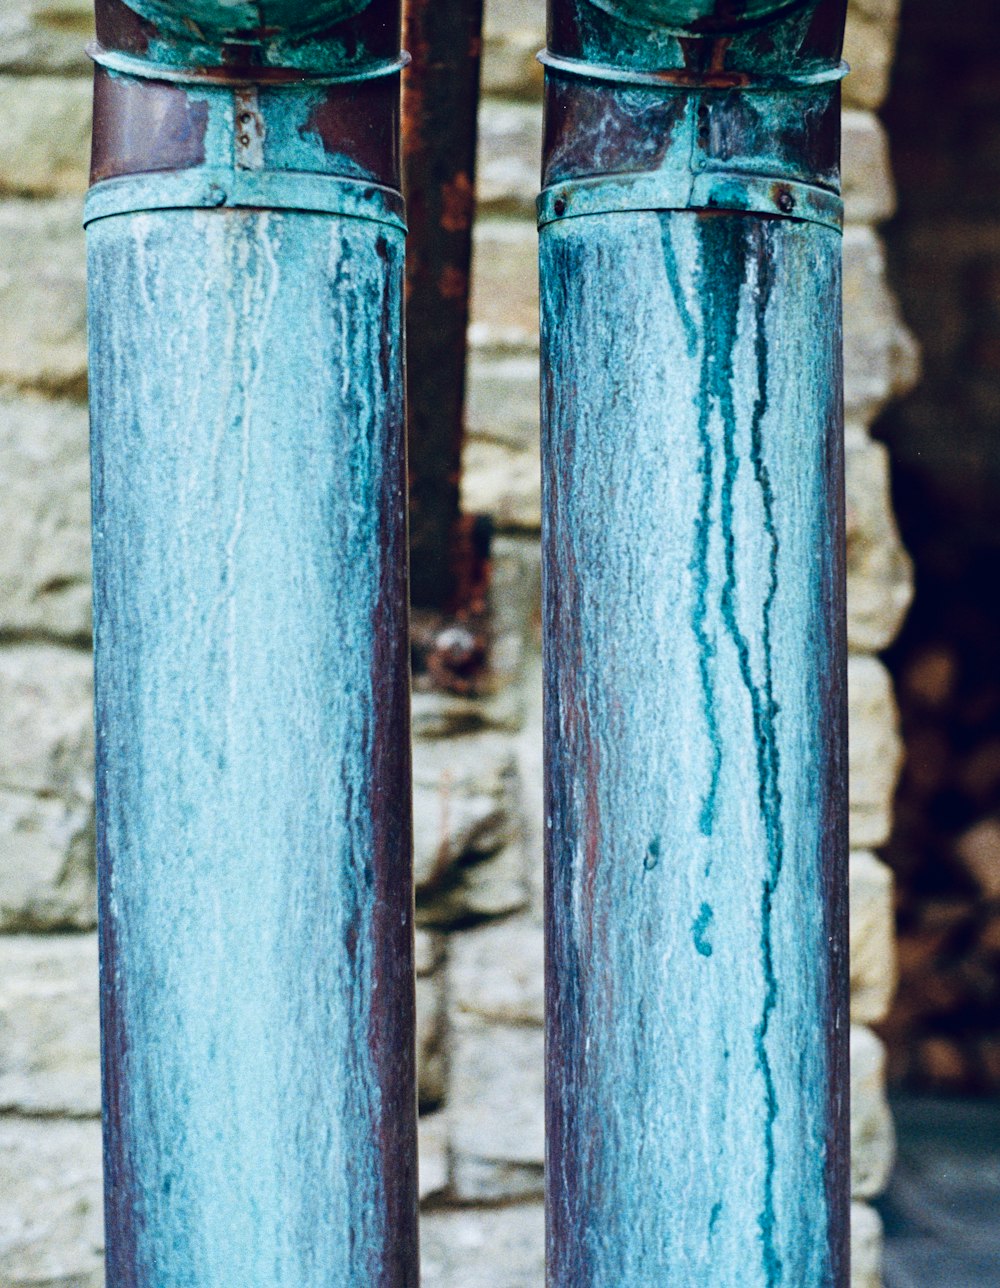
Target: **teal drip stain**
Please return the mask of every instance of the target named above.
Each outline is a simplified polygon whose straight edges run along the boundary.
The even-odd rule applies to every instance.
[[[723,1204],[722,1200],[717,1200],[712,1207],[709,1220],[709,1235],[714,1234],[717,1223],[723,1209]]]
[[[736,445],[733,355],[737,337],[743,266],[752,259],[765,265],[767,254],[748,244],[748,237],[767,237],[759,227],[748,233],[746,222],[737,218],[712,218],[700,220],[702,298],[719,302],[706,316],[702,417],[706,420],[713,399],[722,418],[724,461],[720,502],[725,574],[721,595],[722,620],[736,649],[741,678],[750,700],[756,752],[759,808],[767,845],[767,871],[762,885],[760,947],[764,992],[761,1017],[754,1031],[755,1059],[764,1084],[765,1104],[764,1146],[765,1164],[763,1205],[758,1221],[768,1285],[782,1282],[782,1263],[775,1244],[775,1124],[778,1108],[774,1076],[765,1042],[778,995],[771,939],[773,901],[784,857],[776,718],[778,709],[774,697],[771,629],[777,585],[778,540],[774,518],[774,497],[763,457],[762,424],[767,408],[767,346],[764,326],[770,283],[763,268],[755,303],[755,349],[757,390],[751,420],[751,461],[761,497],[769,549],[768,587],[762,611],[763,686],[754,680],[749,644],[737,619],[734,514],[733,498],[739,467]]]
[[[697,918],[692,925],[692,938],[697,952],[704,957],[711,957],[713,953],[713,947],[706,937],[713,918],[713,909],[708,903],[702,902]]]
[[[659,863],[661,855],[661,841],[659,835],[655,835],[650,841],[643,861],[644,870],[647,872],[651,871],[657,867]]]
[[[674,251],[671,239],[671,214],[662,212],[659,217],[661,245],[667,281],[684,334],[688,357],[694,357],[698,346],[698,329],[688,304],[679,275],[677,257]]]
[[[694,578],[694,602],[691,619],[692,630],[698,645],[699,680],[702,692],[704,718],[710,746],[710,780],[699,815],[699,830],[704,837],[710,836],[713,830],[722,759],[721,735],[715,709],[713,678],[715,644],[708,630],[709,558],[711,527],[711,505],[714,488],[713,456],[710,429],[711,407],[709,369],[714,359],[707,343],[703,351],[698,410],[698,436],[700,452],[698,468],[702,483],[695,529],[694,553],[689,568]],[[697,327],[688,307],[679,278],[677,261],[670,237],[670,216],[661,214],[659,218],[662,251],[666,277],[682,326],[689,355],[693,356],[698,344]],[[707,876],[710,869],[709,863],[704,871]]]

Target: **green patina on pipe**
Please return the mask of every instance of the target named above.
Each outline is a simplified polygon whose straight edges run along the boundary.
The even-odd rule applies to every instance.
[[[92,185],[87,202],[92,430],[98,818],[107,1251],[109,1288],[415,1288],[418,1281],[402,307],[404,229],[398,170],[400,12],[395,2],[255,5],[98,0]]]
[[[844,0],[801,0],[786,4],[550,0],[543,193],[539,201],[543,396],[543,545],[546,696],[547,1154],[548,1282],[555,1288],[739,1285],[766,1288],[846,1288],[848,1277],[845,664],[840,293],[839,86]]]

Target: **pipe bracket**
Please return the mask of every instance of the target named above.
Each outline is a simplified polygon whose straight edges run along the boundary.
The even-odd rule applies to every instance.
[[[788,91],[835,83],[843,79],[851,69],[844,60],[827,65],[779,75],[771,75],[728,69],[713,71],[695,71],[684,68],[667,68],[652,70],[622,67],[558,55],[544,48],[535,57],[547,69],[591,80],[598,80],[623,85],[637,85],[664,88],[711,90],[739,89],[744,92],[761,92]]]
[[[192,67],[155,62],[126,53],[107,49],[95,41],[87,44],[86,51],[94,63],[110,71],[151,80],[185,84],[203,84],[235,87],[251,85],[260,86],[285,84],[304,85],[346,84],[371,80],[398,73],[410,63],[410,55],[404,51],[394,58],[377,60],[340,69],[320,70],[259,65],[239,70],[224,66]]]
[[[538,228],[568,218],[627,211],[660,211],[743,212],[814,222],[840,232],[843,225],[843,203],[838,194],[813,184],[762,175],[720,171],[691,176],[674,172],[653,172],[598,176],[553,184],[542,192],[537,202]]]
[[[90,189],[85,200],[83,225],[115,215],[173,209],[248,209],[330,214],[387,224],[406,232],[403,201],[400,192],[376,184],[335,176],[279,171],[242,171],[213,167],[200,167],[192,170],[132,175],[100,181]]]

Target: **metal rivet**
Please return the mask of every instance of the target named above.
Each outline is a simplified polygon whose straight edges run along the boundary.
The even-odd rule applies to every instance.
[[[795,199],[790,192],[784,191],[779,194],[777,203],[781,212],[788,213],[794,209],[795,205]]]
[[[557,198],[554,202],[553,206],[554,212],[558,217],[565,213],[567,202],[562,198]]]

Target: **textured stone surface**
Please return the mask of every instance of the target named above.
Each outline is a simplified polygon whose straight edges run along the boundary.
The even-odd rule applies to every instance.
[[[47,71],[89,73],[91,66],[85,52],[85,45],[93,34],[93,0],[3,0],[0,10],[0,71],[29,72]]]
[[[882,1223],[878,1214],[868,1204],[853,1202],[851,1206],[851,1288],[882,1288],[882,1256],[883,1240]]]
[[[63,936],[0,936],[0,1114],[69,1115],[100,1115],[97,940],[95,935]]]
[[[496,357],[473,352],[469,361],[466,418],[468,437],[515,448],[530,450],[537,459],[539,434],[539,365],[536,355],[507,355]]]
[[[498,915],[522,905],[526,897],[516,757],[508,738],[495,732],[450,739],[416,741],[414,749],[414,863],[419,915],[426,923],[449,923],[471,917]]]
[[[851,1161],[852,1195],[856,1198],[872,1198],[881,1193],[887,1183],[894,1159],[894,1135],[892,1121],[885,1095],[885,1051],[882,1043],[871,1030],[859,1025],[852,1025],[850,1041],[851,1075]]]
[[[863,434],[849,432],[845,443],[848,610],[848,641],[851,648],[860,652],[877,652],[886,647],[896,636],[912,597],[912,574],[910,561],[903,547],[892,515],[888,453],[885,447]]]
[[[842,115],[842,188],[845,204],[845,217],[849,223],[879,223],[889,218],[895,211],[895,193],[891,170],[888,139],[884,128],[874,113],[848,109]]]
[[[0,384],[39,388],[51,393],[82,396],[86,387],[86,324],[85,269],[81,202],[75,198],[36,200],[10,199],[0,203],[0,245],[5,249],[0,264]]]
[[[102,1255],[103,1251],[100,1125],[98,1121],[48,1121],[4,1118],[0,1120],[0,1283],[5,1288],[100,1288],[103,1283]]]
[[[541,1028],[486,1024],[470,1016],[458,1014],[453,1020],[449,1113],[451,1122],[452,1184],[457,1199],[477,1201],[538,1195],[542,1194],[544,1157],[543,1060],[543,1036]]]
[[[454,935],[449,962],[449,999],[455,1010],[492,1023],[541,1025],[543,1021],[543,936],[542,927],[529,918],[521,916]]]
[[[850,839],[853,847],[880,846],[887,839],[890,823],[892,798],[902,757],[902,748],[896,725],[896,715],[891,679],[883,664],[873,657],[858,655],[848,658]]]
[[[844,100],[847,105],[876,109],[885,98],[895,46],[899,0],[850,0],[843,55],[852,69],[844,84]]]
[[[484,43],[482,73],[483,93],[523,97],[540,102],[543,80],[543,70],[536,56],[545,43],[545,0],[486,0],[484,18]]]
[[[416,1038],[418,1073],[418,1099],[421,1112],[437,1107],[444,1098],[446,1083],[445,1022],[445,1002],[443,990],[443,978],[440,973],[436,976],[418,977],[416,981]]]
[[[91,927],[95,917],[93,871],[91,661],[88,654],[48,645],[23,645],[0,652],[0,745],[4,750],[0,766],[0,930],[21,930]]]
[[[477,169],[477,206],[484,211],[516,212],[531,218],[534,214],[534,198],[539,188],[540,174],[542,125],[541,96],[533,103],[512,102],[499,99],[483,99],[480,112]]]
[[[0,76],[0,120],[4,121],[5,139],[4,167],[0,172],[0,192],[45,196],[66,193],[81,193],[86,189],[90,155],[90,132],[92,89],[91,81],[86,78]]]
[[[541,523],[540,464],[537,448],[512,448],[502,443],[469,439],[464,446],[461,491],[463,509],[468,513],[490,514],[500,530],[538,531]]]
[[[0,473],[4,490],[3,540],[0,544],[0,632],[18,635],[36,633],[80,639],[90,634],[90,511],[87,414],[85,407],[66,401],[49,402],[39,398],[0,395]]]
[[[413,770],[415,811],[414,826],[414,862],[416,891],[423,892],[440,884],[459,860],[472,856],[484,857],[495,853],[518,835],[517,798],[517,764],[508,739],[496,734],[479,734],[460,738],[419,742],[415,744]]]
[[[886,281],[884,248],[875,231],[865,226],[849,226],[844,233],[844,323],[845,413],[849,423],[870,424],[890,398],[906,391],[916,381],[919,365],[914,340],[900,319],[898,308]]]
[[[470,343],[473,348],[505,351],[538,352],[538,243],[534,220],[489,218],[478,221],[475,227],[470,312]]]
[[[443,1112],[423,1115],[418,1122],[419,1194],[421,1202],[435,1198],[445,1190],[448,1180],[448,1154],[447,1117]]]
[[[415,972],[418,978],[431,975],[443,964],[446,940],[443,935],[419,927],[415,933],[415,950],[414,954]]]
[[[862,1023],[876,1023],[885,1017],[892,999],[896,981],[895,933],[892,894],[892,872],[883,862],[867,851],[856,851],[850,855],[850,1004],[852,1020]]]
[[[540,1288],[544,1281],[544,1215],[541,1203],[526,1203],[483,1211],[428,1212],[421,1220],[422,1288]]]

